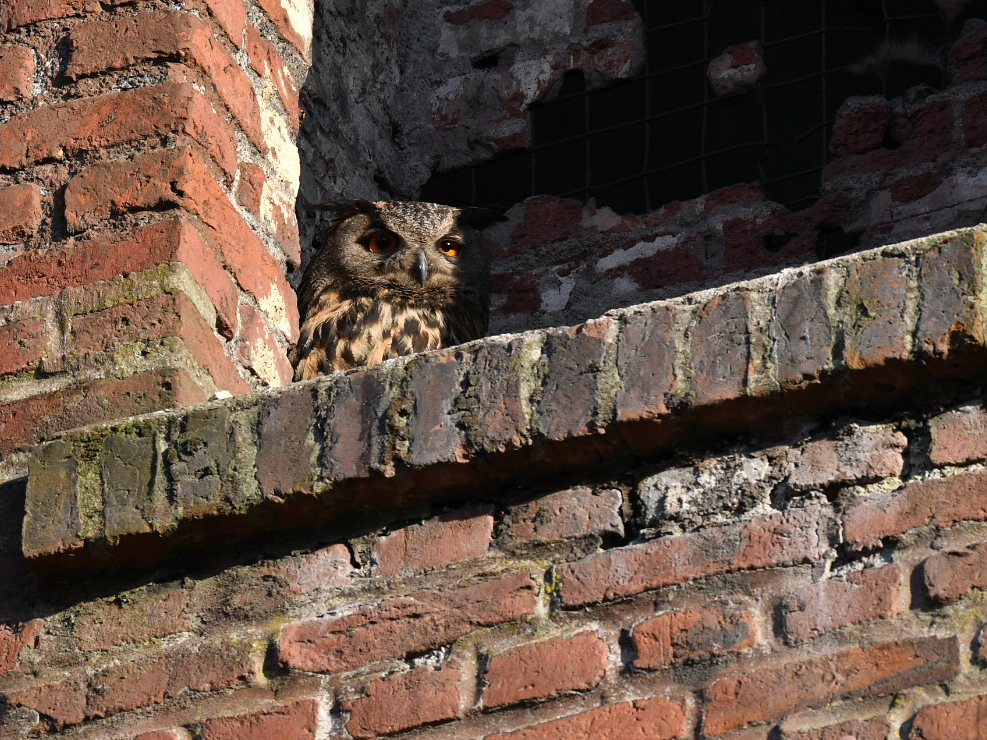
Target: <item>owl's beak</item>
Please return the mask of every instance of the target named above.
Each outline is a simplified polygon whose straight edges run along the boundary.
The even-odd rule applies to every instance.
[[[424,286],[428,277],[428,263],[424,251],[419,250],[417,254],[417,264],[419,275],[419,279],[422,286]]]

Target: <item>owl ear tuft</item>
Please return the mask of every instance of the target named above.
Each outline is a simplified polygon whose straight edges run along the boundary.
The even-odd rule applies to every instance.
[[[362,199],[337,199],[339,200],[326,201],[315,203],[305,203],[305,210],[311,213],[326,211],[331,212],[333,220],[339,220],[359,213],[363,213],[369,215],[373,215],[377,213],[377,208],[369,201]]]
[[[484,229],[496,223],[506,221],[507,217],[498,209],[494,207],[470,207],[461,209],[459,221],[473,228],[480,230]]]

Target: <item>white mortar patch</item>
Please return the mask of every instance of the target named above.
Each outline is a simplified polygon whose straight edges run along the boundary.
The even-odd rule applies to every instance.
[[[597,272],[603,272],[618,267],[625,266],[638,259],[652,256],[661,251],[673,248],[678,242],[678,237],[670,235],[656,237],[653,241],[641,241],[627,249],[615,252],[599,260],[596,265]]]

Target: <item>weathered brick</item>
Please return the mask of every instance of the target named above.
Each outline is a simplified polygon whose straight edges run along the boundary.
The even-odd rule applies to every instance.
[[[98,0],[14,0],[5,3],[0,12],[3,27],[7,30],[11,30],[26,25],[42,21],[65,17],[81,15],[85,13],[99,13],[102,9]]]
[[[839,109],[834,125],[831,144],[833,151],[839,154],[862,154],[882,146],[891,117],[891,109],[886,100],[876,97],[862,99],[853,99]]]
[[[635,626],[631,634],[631,643],[636,653],[633,664],[636,669],[657,670],[672,664],[709,654],[715,654],[744,650],[753,646],[757,642],[758,630],[750,610],[710,608],[701,610],[687,609],[672,611],[647,620]]]
[[[814,506],[752,520],[680,535],[664,537],[642,544],[610,549],[559,567],[560,594],[564,607],[571,608],[623,597],[673,584],[733,571],[788,565],[817,560],[828,548],[828,532],[831,522],[827,509]],[[621,579],[614,579],[613,573],[621,573]]]
[[[933,555],[924,561],[922,568],[924,582],[931,599],[936,602],[951,602],[960,598],[974,588],[987,589],[987,543],[980,543],[961,550],[946,551]]]
[[[535,414],[535,426],[538,432],[549,440],[559,440],[600,432],[609,420],[609,409],[602,408],[598,393],[606,371],[604,364],[608,346],[607,340],[612,321],[604,318],[573,327],[548,330],[542,350],[542,361],[547,369],[541,396]]]
[[[842,485],[867,482],[901,474],[904,464],[902,453],[907,445],[907,438],[900,432],[889,426],[854,426],[845,434],[834,440],[821,440],[806,444],[793,460],[789,483],[796,490],[821,489],[834,484]]]
[[[303,0],[259,0],[259,5],[268,15],[281,36],[290,43],[304,56],[308,55],[312,40],[313,7]]]
[[[978,148],[987,145],[987,92],[972,96],[966,101],[963,124],[964,143],[967,148]]]
[[[15,691],[7,692],[5,698],[8,707],[27,707],[50,719],[56,728],[77,724],[85,720],[86,712],[87,687],[84,678],[79,675],[74,675],[57,682],[36,685]]]
[[[855,740],[886,740],[891,729],[887,720],[881,716],[866,720],[852,720],[804,732],[782,732],[780,740],[846,740],[851,737]]]
[[[242,0],[200,0],[212,16],[237,47],[243,47],[244,32],[246,25],[246,9]]]
[[[205,400],[205,394],[184,369],[166,368],[139,374],[122,380],[110,379],[69,385],[56,392],[29,397],[0,406],[0,454],[7,454],[17,449],[23,449],[52,434],[82,425],[102,422],[163,409],[195,404]]]
[[[881,618],[894,618],[901,608],[900,583],[900,571],[896,564],[879,568],[870,568],[850,574],[845,580],[830,579],[799,590],[783,602],[783,629],[786,636],[795,640],[807,639],[837,628]]]
[[[71,444],[61,440],[56,440],[37,449],[31,457],[24,516],[23,553],[28,557],[37,552],[61,551],[75,549],[83,544],[78,507],[78,462],[74,456]],[[0,429],[7,433],[6,425],[0,423]]]
[[[459,670],[447,667],[437,669],[430,666],[423,666],[407,672],[392,674],[375,680],[370,684],[365,697],[343,706],[352,713],[345,727],[354,738],[370,738],[391,734],[422,725],[453,719],[460,716],[460,684],[463,678]]]
[[[668,403],[678,390],[678,383],[674,370],[675,340],[673,326],[674,308],[668,304],[651,304],[622,317],[617,344],[617,372],[622,384],[616,396],[616,419],[621,422],[660,418],[669,414]]]
[[[987,412],[980,406],[966,406],[961,408],[952,410],[931,419],[929,425],[931,439],[930,458],[934,465],[959,465],[987,459]]]
[[[823,268],[785,282],[778,289],[775,301],[775,319],[772,329],[775,340],[775,359],[777,379],[782,388],[791,388],[819,380],[821,376],[832,364],[834,341],[834,334],[825,299],[825,287],[828,273]]]
[[[845,343],[843,361],[849,369],[856,370],[884,365],[889,361],[908,359],[908,327],[904,319],[910,288],[907,265],[904,259],[885,256],[877,259],[851,262],[846,287],[838,303],[847,320],[844,330]]]
[[[256,215],[260,214],[263,192],[266,182],[266,176],[263,169],[258,165],[248,162],[240,163],[240,182],[236,194],[237,202],[242,206]]]
[[[478,402],[485,409],[478,442],[486,452],[500,452],[525,446],[527,438],[527,421],[526,410],[528,403],[525,393],[524,374],[531,371],[523,367],[529,351],[523,338],[515,338],[508,341],[498,340],[485,341],[476,349],[475,366],[477,377],[476,393]]]
[[[912,724],[912,731],[910,737],[914,740],[982,740],[984,728],[987,727],[987,696],[979,696],[963,701],[945,702],[924,707],[918,712]]]
[[[276,387],[292,382],[293,370],[285,352],[278,344],[264,322],[260,314],[248,304],[239,304],[240,341],[237,348],[237,358],[268,386]]]
[[[955,475],[945,478],[911,482],[896,491],[859,497],[846,508],[843,517],[844,539],[855,549],[878,546],[882,538],[901,534],[916,527],[931,525],[948,526],[964,520],[987,521],[987,473],[976,472]]]
[[[255,296],[262,310],[285,336],[296,337],[298,319],[296,299],[279,265],[233,206],[203,160],[187,147],[139,155],[133,160],[117,160],[91,166],[70,181],[66,189],[66,220],[71,231],[86,228],[120,211],[178,206],[187,210],[202,219],[204,234],[220,252],[226,265],[243,288]]]
[[[608,649],[596,632],[584,631],[570,638],[559,637],[506,650],[491,657],[483,677],[486,686],[482,693],[482,703],[487,708],[513,704],[526,700],[545,698],[569,691],[587,691],[599,684],[605,674],[608,663]]]
[[[4,347],[4,352],[0,358],[0,375],[11,374],[21,372],[35,366],[43,356],[45,342],[43,325],[39,321],[33,320],[26,320],[7,324],[0,327],[0,347]]]
[[[493,507],[488,505],[450,512],[417,524],[402,527],[378,539],[372,550],[374,575],[387,578],[414,573],[426,572],[481,557],[486,554],[491,539],[493,527]]]
[[[891,184],[889,190],[893,200],[900,202],[910,202],[917,200],[934,191],[942,182],[942,178],[931,173],[925,173],[914,176],[900,179]]]
[[[777,719],[795,710],[821,707],[836,699],[848,699],[890,694],[911,687],[948,680],[959,673],[958,641],[952,638],[922,638],[853,649],[823,657],[805,658],[795,662],[751,669],[740,675],[714,681],[705,692],[704,732],[715,735],[755,722]]]
[[[21,652],[26,648],[34,646],[35,641],[44,628],[43,620],[33,620],[25,624],[14,628],[10,625],[0,625],[0,675],[8,672],[16,667]]]
[[[288,592],[292,595],[310,595],[313,591],[333,588],[348,584],[354,572],[350,551],[346,545],[336,544],[290,559],[285,565],[285,577],[288,583]]]
[[[43,216],[41,200],[41,192],[39,186],[33,183],[25,183],[2,188],[0,188],[0,244],[14,244],[29,239],[40,225]]]
[[[351,614],[287,626],[283,631],[278,644],[280,659],[283,665],[296,670],[336,673],[353,669],[380,660],[425,652],[449,643],[476,628],[514,620],[533,612],[538,598],[538,586],[527,574],[519,573],[444,592],[421,591],[409,596],[388,599],[375,606],[364,607]]]
[[[607,489],[596,493],[590,488],[580,486],[539,497],[531,502],[511,507],[505,512],[500,539],[504,544],[520,544],[534,542],[547,542],[593,535],[605,536],[610,535],[623,536],[624,528],[621,513],[623,499],[619,490]]]
[[[490,20],[494,21],[504,19],[513,8],[513,4],[507,0],[486,0],[459,11],[446,11],[443,16],[445,21],[454,25],[464,25],[472,21],[481,20]]]
[[[0,46],[0,102],[9,102],[27,98],[31,95],[35,68],[34,54],[29,47],[5,44]]]
[[[573,738],[592,738],[596,740],[669,740],[686,736],[688,725],[687,711],[684,702],[655,697],[613,704],[513,732],[486,736],[486,740],[569,740]]]
[[[191,691],[216,691],[253,683],[259,674],[261,656],[255,655],[252,642],[244,639],[225,643],[184,644],[176,648],[167,648],[154,653],[142,653],[137,658],[121,662],[93,673],[89,679],[89,688],[86,717],[104,717],[120,712],[158,704]]]
[[[145,428],[142,434],[112,434],[103,441],[99,459],[102,487],[102,503],[103,535],[110,540],[130,534],[149,532],[156,528],[160,530],[171,520],[170,512],[162,496],[155,502],[153,476],[156,450],[153,433]],[[87,514],[94,508],[90,499]]]
[[[298,132],[301,115],[299,104],[299,93],[297,85],[291,73],[274,44],[262,36],[259,30],[253,25],[248,25],[246,29],[246,46],[252,68],[263,79],[271,82],[283,104],[293,131]]]
[[[411,466],[424,467],[441,463],[452,463],[465,461],[467,457],[465,432],[461,429],[463,413],[453,408],[461,393],[464,368],[453,350],[432,353],[409,365],[410,375],[409,383],[412,411],[407,423],[409,441],[406,459]]]
[[[80,357],[116,349],[123,345],[145,341],[151,342],[173,336],[181,339],[201,368],[210,374],[218,387],[236,394],[251,392],[251,386],[243,380],[226,354],[221,341],[206,324],[202,316],[182,292],[171,294],[160,294],[152,298],[123,304],[101,311],[73,317],[72,331],[66,346],[66,357]]]
[[[162,137],[168,134],[185,134],[202,144],[223,170],[232,178],[236,168],[237,158],[233,131],[212,109],[208,101],[188,83],[165,82],[156,85],[94,97],[52,104],[14,116],[0,126],[0,168],[21,169],[48,160],[59,160],[84,151]]]
[[[337,480],[371,476],[373,472],[383,470],[387,431],[384,425],[391,394],[386,378],[379,367],[348,374],[337,380],[333,387],[332,412],[326,435],[325,451],[319,463],[326,477]]]
[[[952,351],[967,345],[982,346],[985,340],[984,315],[977,297],[983,291],[984,277],[980,269],[981,255],[987,247],[981,232],[970,232],[929,249],[922,253],[919,259],[919,315],[915,338],[917,349],[930,356],[945,357]]]
[[[133,737],[132,740],[186,740],[189,736],[182,730],[174,729],[176,730],[164,730],[142,733]]]
[[[250,140],[264,154],[267,149],[261,129],[260,108],[250,80],[217,40],[208,24],[190,13],[173,11],[139,13],[110,21],[91,21],[75,27],[69,36],[70,54],[65,73],[71,80],[109,70],[126,68],[147,60],[176,58],[201,68],[211,79],[220,98],[240,124]]]
[[[749,375],[753,369],[748,322],[748,313],[750,309],[750,298],[746,293],[734,292],[719,295],[707,302],[696,314],[691,333],[691,344],[692,388],[697,406],[741,397],[745,392]]]
[[[202,723],[202,740],[315,740],[318,729],[318,703],[314,700],[303,700],[276,709],[239,716],[211,719]]]
[[[74,617],[76,639],[79,649],[85,651],[104,650],[126,643],[140,643],[191,630],[193,617],[192,611],[189,607],[189,593],[173,585],[160,587],[152,586],[139,593],[129,593],[126,599],[114,598],[93,603]]]
[[[311,386],[295,387],[267,401],[260,410],[258,446],[255,462],[257,478],[264,496],[279,499],[294,491],[306,491],[311,489],[316,446],[313,434],[316,422],[315,411],[317,403],[316,390]]]

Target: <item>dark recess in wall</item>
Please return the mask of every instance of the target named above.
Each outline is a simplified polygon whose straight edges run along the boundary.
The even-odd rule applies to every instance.
[[[632,0],[645,23],[646,67],[636,78],[602,89],[586,90],[581,71],[567,72],[556,97],[529,110],[530,146],[469,168],[437,174],[422,189],[420,198],[462,206],[508,206],[535,194],[549,194],[590,200],[621,213],[643,213],[674,200],[686,200],[718,188],[742,182],[759,181],[767,197],[796,211],[809,206],[819,197],[822,169],[829,159],[829,139],[836,112],[848,96],[880,94],[895,98],[916,85],[944,87],[946,50],[969,17],[987,17],[987,2],[951,3],[922,0]],[[767,70],[754,92],[717,99],[706,80],[706,69],[727,47],[759,40]]]

